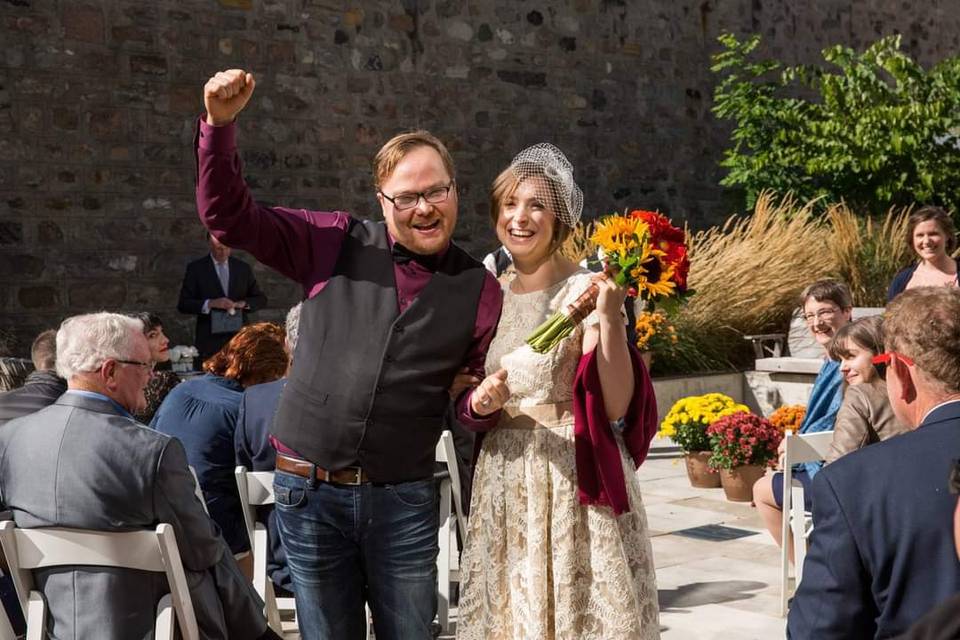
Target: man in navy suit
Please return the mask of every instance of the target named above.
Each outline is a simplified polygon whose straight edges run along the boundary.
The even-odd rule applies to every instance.
[[[789,639],[887,638],[903,632],[934,606],[960,591],[960,566],[956,558],[952,524],[957,501],[947,490],[947,479],[960,450],[960,289],[944,287],[911,288],[889,304],[884,318],[885,352],[874,361],[885,366],[889,398],[899,421],[915,430],[847,455],[822,470],[813,481],[814,529],[800,584],[787,621]]]
[[[215,353],[245,324],[249,322],[248,313],[259,310],[266,305],[267,298],[260,288],[249,265],[241,260],[231,256],[231,249],[207,233],[210,254],[188,264],[181,287],[177,311],[197,316],[195,344],[201,363]]]
[[[237,464],[245,466],[250,471],[275,471],[276,452],[269,438],[269,430],[287,379],[284,377],[274,381],[249,387],[242,396],[237,425],[234,434],[234,441]],[[273,506],[263,506],[258,509],[257,519],[267,524],[269,549],[267,561],[267,573],[275,586],[289,592],[293,591],[292,582],[281,543]],[[291,361],[296,348],[299,327],[301,304],[297,304],[287,314],[285,327],[286,331],[285,345]]]

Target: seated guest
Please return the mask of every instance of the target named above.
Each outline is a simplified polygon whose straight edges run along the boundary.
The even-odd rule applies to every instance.
[[[809,285],[801,295],[802,316],[816,341],[825,351],[838,330],[851,321],[852,297],[848,287],[842,283],[830,280],[822,280]],[[815,380],[805,414],[799,430],[801,434],[832,430],[842,399],[842,382],[839,362],[826,358]],[[766,527],[778,545],[782,545],[781,530],[783,495],[783,472],[776,472],[759,479],[753,486],[754,503]],[[808,488],[813,475],[822,467],[819,463],[806,463],[793,469],[793,477]],[[810,493],[805,490],[805,502]]]
[[[284,346],[284,330],[272,323],[263,322],[243,327],[221,350],[203,364],[206,375],[184,382],[173,389],[161,405],[150,424],[155,430],[178,438],[185,446],[188,464],[195,470],[210,515],[219,526],[233,553],[238,555],[250,549],[242,514],[235,477],[234,435],[244,388],[274,380],[285,374],[288,362]]]
[[[143,411],[135,413],[134,417],[143,424],[148,424],[167,395],[182,380],[170,368],[169,340],[164,333],[162,323],[158,316],[149,312],[130,313],[130,316],[142,322],[151,353],[151,360],[154,364],[154,372],[145,389],[145,394],[147,405]]]
[[[872,316],[847,324],[838,331],[828,348],[830,358],[840,362],[840,370],[846,386],[843,395],[843,400],[836,418],[832,443],[826,459],[827,464],[852,451],[902,433],[908,430],[896,419],[889,401],[885,382],[872,361],[873,357],[883,352],[882,316]]]
[[[888,302],[904,290],[926,286],[958,286],[958,260],[950,257],[957,244],[957,234],[951,217],[942,207],[928,206],[917,210],[911,214],[908,220],[906,240],[908,247],[917,255],[918,260],[915,264],[904,269],[896,274],[889,287],[887,298]]]
[[[269,440],[269,430],[283,389],[286,383],[286,371],[284,377],[274,381],[251,386],[245,389],[240,402],[234,439],[236,464],[245,466],[250,471],[274,471],[276,451]],[[273,506],[263,506],[258,509],[257,519],[268,526],[269,554],[267,560],[267,574],[275,585],[286,591],[293,592],[292,582],[281,543]],[[300,316],[301,304],[297,304],[287,314],[285,326],[286,333],[285,348],[291,360],[296,348]]]
[[[0,392],[3,392],[17,389],[23,386],[30,372],[29,361],[17,357],[0,357]]]
[[[98,313],[65,319],[57,335],[57,370],[68,382],[68,389],[55,403],[33,414],[10,421],[0,432],[0,495],[20,528],[57,526],[106,531],[152,529],[159,523],[169,523],[174,530],[202,638],[277,638],[266,626],[261,601],[243,574],[197,498],[181,442],[138,424],[130,414],[145,405],[143,389],[150,375],[149,349],[140,322],[120,314]],[[168,592],[167,577],[161,573],[83,566],[34,570],[38,590],[42,591],[47,607],[46,633],[53,638],[92,638],[110,640],[153,637],[157,602]]]
[[[912,431],[845,455],[819,472],[812,483],[814,527],[801,581],[788,618],[788,637],[797,639],[886,638],[903,632],[935,606],[960,591],[960,568],[955,553],[952,524],[956,501],[943,487],[960,449],[960,288],[922,287],[905,291],[890,303],[884,317],[884,352],[876,360],[886,364],[888,396],[898,419]]]
[[[32,413],[51,404],[67,390],[67,382],[56,373],[56,330],[51,329],[38,334],[31,347],[31,358],[35,370],[26,377],[23,386],[0,393],[0,426],[13,419]]]

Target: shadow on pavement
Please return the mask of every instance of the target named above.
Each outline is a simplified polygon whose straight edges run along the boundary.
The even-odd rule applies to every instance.
[[[689,608],[753,598],[755,594],[749,592],[761,590],[767,587],[767,583],[756,581],[734,581],[698,582],[682,585],[676,589],[662,589],[658,591],[660,610],[676,612]]]

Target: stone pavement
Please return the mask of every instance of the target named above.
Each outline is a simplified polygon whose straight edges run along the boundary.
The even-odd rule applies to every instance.
[[[727,502],[722,489],[696,489],[689,486],[682,457],[665,442],[655,440],[651,455],[638,471],[652,539],[660,601],[662,640],[771,640],[785,637],[785,619],[779,617],[779,550],[765,530],[755,510],[747,503]],[[720,525],[749,531],[753,534],[735,540],[717,541],[690,538],[674,532],[704,525]],[[441,638],[454,638],[452,633]]]

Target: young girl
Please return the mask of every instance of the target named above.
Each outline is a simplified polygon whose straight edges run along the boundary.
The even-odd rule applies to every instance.
[[[841,406],[837,415],[831,447],[826,459],[827,464],[848,453],[906,431],[905,427],[897,421],[890,404],[884,379],[872,362],[873,357],[883,352],[882,316],[872,316],[858,320],[839,329],[828,347],[830,358],[840,362],[840,370],[846,385]]]

